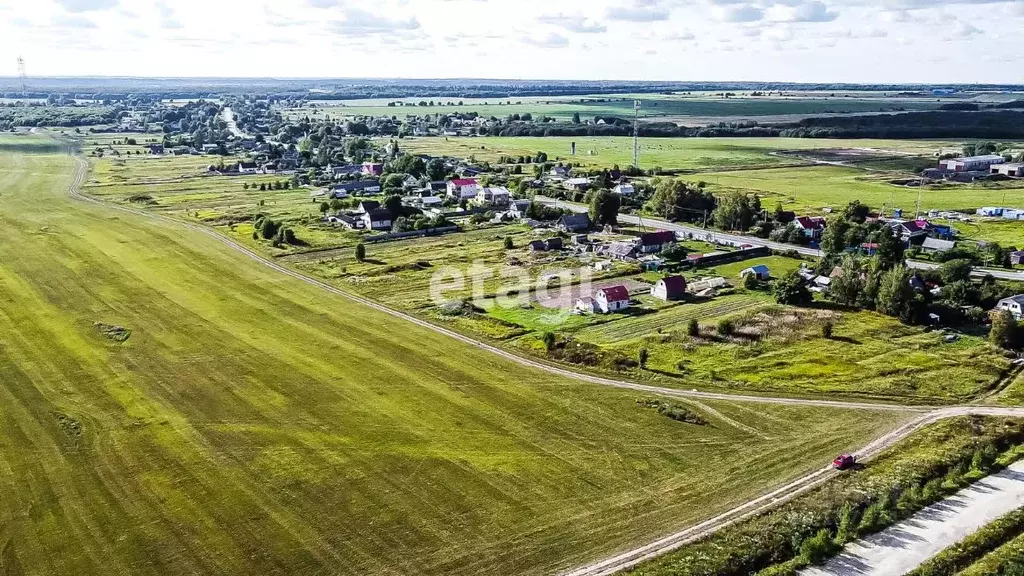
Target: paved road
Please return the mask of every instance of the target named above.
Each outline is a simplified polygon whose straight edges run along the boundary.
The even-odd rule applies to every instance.
[[[841,554],[824,565],[799,572],[800,576],[895,576],[905,574],[946,548],[960,541],[1001,516],[1024,506],[1024,462],[1017,462],[1004,471],[981,480],[952,497],[927,508],[907,520],[894,525],[884,531],[848,545]]]
[[[720,232],[682,223],[673,223],[654,218],[647,217],[641,218],[633,215],[619,214],[618,219],[622,222],[634,225],[642,224],[655,229],[691,234],[698,239],[741,245],[746,244],[762,246],[781,251],[794,250],[803,255],[820,257],[824,254],[817,249],[772,241],[745,235]],[[989,274],[998,279],[1024,281],[1024,271],[1014,271],[995,269],[975,268],[972,272],[973,276],[982,277]],[[538,202],[581,213],[586,212],[590,209],[584,205],[562,201],[542,196],[536,196]],[[907,261],[907,267],[922,269],[933,269],[939,267],[935,263],[916,261]]]
[[[225,106],[222,110],[222,119],[226,122],[228,130],[237,138],[247,139],[251,137],[241,130],[238,126],[234,116],[233,110],[229,107]]]
[[[909,407],[858,402],[749,396],[681,390],[651,386],[579,373],[515,354],[387,307],[368,299],[346,292],[326,283],[283,266],[257,253],[210,228],[127,206],[106,202],[80,193],[88,166],[86,160],[76,154],[76,174],[68,194],[76,199],[190,229],[209,236],[254,260],[279,272],[344,298],[453,338],[529,368],[543,370],[555,375],[595,384],[684,398],[722,400],[726,401],[833,407],[839,409],[904,411],[913,417],[906,424],[869,444],[856,453],[861,460],[865,461],[925,425],[947,418],[965,415],[990,415],[1024,417],[1024,408],[969,406],[943,408]],[[610,575],[671,551],[743,519],[783,503],[829,479],[836,473],[828,466],[690,528],[568,573],[572,576],[589,576]]]

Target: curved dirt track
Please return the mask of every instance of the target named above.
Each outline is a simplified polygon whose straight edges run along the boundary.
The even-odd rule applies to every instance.
[[[901,427],[875,440],[856,453],[861,460],[867,460],[926,425],[947,418],[969,415],[1024,417],[1024,408],[994,407],[974,405],[939,408],[825,400],[756,396],[681,390],[647,385],[579,373],[518,355],[342,290],[324,282],[278,264],[208,227],[129,207],[108,202],[82,194],[80,188],[84,183],[89,163],[69,147],[68,151],[76,160],[76,174],[68,194],[78,200],[187,228],[206,235],[260,263],[281,273],[352,301],[455,339],[521,365],[563,377],[595,384],[681,398],[827,407],[843,409],[902,411],[915,416]],[[775,490],[689,528],[598,562],[566,572],[563,576],[600,576],[614,574],[698,540],[732,524],[788,501],[830,479],[836,472],[828,466],[789,483]]]

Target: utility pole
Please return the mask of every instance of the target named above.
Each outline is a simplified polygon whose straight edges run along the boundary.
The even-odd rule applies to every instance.
[[[25,62],[22,56],[17,57],[18,72],[22,87],[23,96],[27,96],[27,75]]]
[[[638,171],[640,167],[639,162],[640,145],[639,142],[639,113],[641,106],[641,100],[634,100],[634,123],[633,146],[633,165]]]

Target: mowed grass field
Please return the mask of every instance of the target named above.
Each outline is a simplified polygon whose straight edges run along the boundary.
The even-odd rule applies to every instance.
[[[797,158],[773,155],[776,151],[848,148],[867,148],[930,156],[940,150],[957,147],[957,143],[937,141],[855,139],[857,140],[780,138],[641,138],[641,165],[645,168],[659,167],[666,170],[704,171],[708,170],[790,166],[808,163]],[[632,138],[626,137],[450,137],[408,137],[401,140],[402,149],[409,152],[467,158],[473,156],[478,160],[497,161],[501,155],[535,155],[539,150],[547,153],[550,159],[591,166],[609,168],[615,163],[624,168],[632,164]],[[571,156],[571,142],[577,143],[577,155]]]
[[[565,380],[510,364],[481,351],[271,271],[205,234],[66,197],[75,161],[35,138],[0,138],[0,223],[6,232],[0,253],[0,556],[7,574],[548,574],[687,525],[809,470],[898,424],[901,415],[868,411],[708,402],[722,417],[693,404],[711,422],[706,427],[681,424],[635,404],[636,394]]]
[[[799,117],[827,113],[862,113],[933,109],[940,105],[933,101],[872,97],[830,97],[826,95],[815,97],[723,97],[713,94],[700,93],[689,95],[624,94],[562,97],[472,98],[435,97],[314,102],[315,107],[292,108],[282,109],[285,115],[293,118],[325,116],[337,117],[362,116],[396,116],[400,118],[413,115],[463,113],[476,113],[482,116],[504,118],[513,114],[529,114],[567,120],[578,113],[583,121],[599,116],[633,117],[633,100],[641,100],[641,116],[648,120],[684,121],[689,118],[698,118],[710,122],[716,119],[791,116]],[[419,102],[436,105],[419,106]],[[393,102],[403,104],[389,106]]]

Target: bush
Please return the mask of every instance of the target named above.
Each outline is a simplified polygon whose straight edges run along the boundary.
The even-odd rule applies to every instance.
[[[807,562],[811,564],[819,564],[825,561],[829,557],[835,554],[839,548],[831,536],[827,529],[821,529],[813,536],[804,540],[800,547],[800,556]]]
[[[760,282],[755,274],[746,274],[743,280],[744,284],[744,288],[748,290],[757,290],[760,286]]]
[[[510,250],[514,248],[514,243],[511,237],[510,236],[506,236],[504,240],[504,249],[506,250]]]
[[[548,352],[552,351],[555,347],[556,343],[556,335],[552,332],[545,332],[543,336],[543,340],[545,348]]]
[[[698,337],[700,334],[700,327],[699,323],[697,319],[689,319],[687,326],[687,332],[688,336],[693,337]]]
[[[641,368],[645,369],[649,356],[649,350],[646,348],[641,348],[638,355],[638,363]]]
[[[831,321],[826,320],[822,325],[821,328],[822,337],[825,339],[831,339],[833,335],[833,331],[834,327]]]
[[[717,325],[717,332],[720,336],[724,337],[728,337],[732,335],[735,331],[735,325],[733,321],[728,319],[724,319],[719,321]]]
[[[361,262],[365,261],[366,257],[366,249],[364,243],[358,243],[355,248],[355,258]]]

